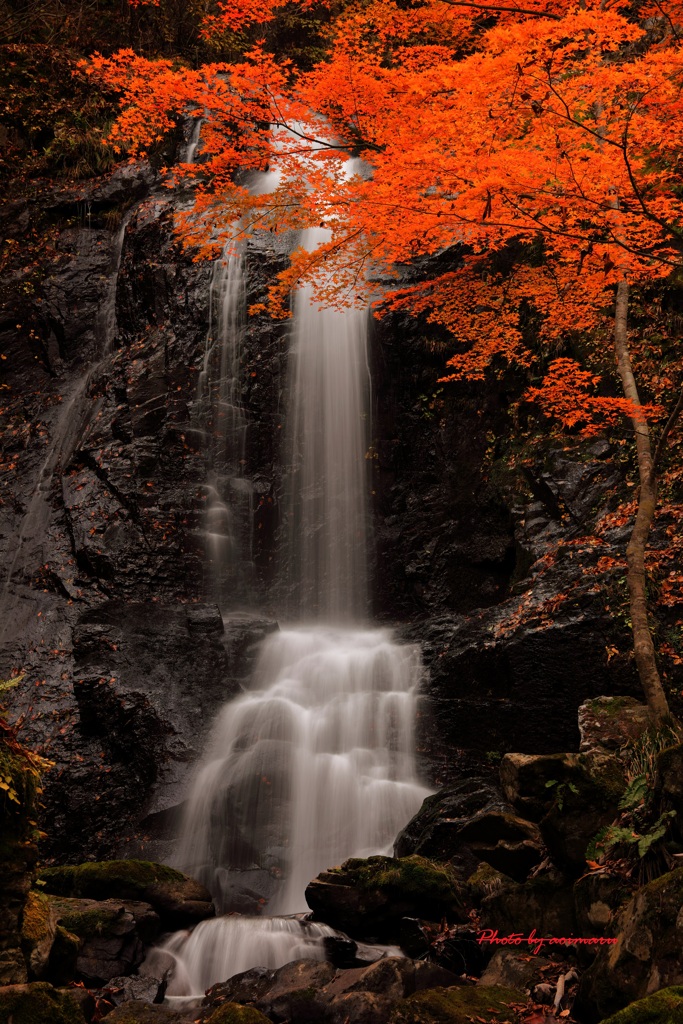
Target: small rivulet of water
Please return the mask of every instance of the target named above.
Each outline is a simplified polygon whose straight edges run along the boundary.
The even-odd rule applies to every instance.
[[[321,309],[304,287],[294,298],[286,404],[285,474],[288,484],[285,562],[292,619],[304,623],[272,633],[264,642],[247,692],[225,705],[219,714],[186,801],[177,866],[207,884],[223,917],[201,924],[192,932],[172,936],[160,950],[170,953],[175,964],[169,993],[175,997],[200,996],[207,986],[254,966],[277,967],[301,956],[324,958],[324,940],[332,931],[294,916],[306,910],[305,887],[318,873],[351,857],[390,852],[396,835],[419,808],[428,792],[416,774],[414,729],[417,695],[423,672],[419,648],[395,643],[389,630],[367,628],[368,583],[367,462],[370,381],[367,363],[367,311]],[[303,245],[312,250],[328,237],[323,228],[304,232]],[[238,289],[226,286],[223,294],[233,301]],[[235,455],[224,449],[225,466]]]
[[[27,570],[37,567],[45,561],[44,546],[54,509],[51,500],[55,474],[64,468],[103,404],[103,398],[92,399],[89,394],[91,384],[110,358],[118,327],[116,305],[118,281],[127,226],[134,212],[133,208],[124,215],[114,238],[106,285],[95,323],[98,358],[61,396],[52,416],[48,413],[50,435],[44,458],[38,469],[33,488],[14,543],[14,549],[0,594],[0,642],[10,641],[22,627],[22,617],[18,612],[21,600],[12,591],[13,583]]]

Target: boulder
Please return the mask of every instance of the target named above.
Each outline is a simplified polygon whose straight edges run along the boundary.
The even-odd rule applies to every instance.
[[[133,1001],[141,1001],[147,1003],[161,1003],[166,989],[166,979],[159,979],[150,974],[138,974],[131,976],[120,976],[109,979],[106,985],[108,1000],[116,1006]]]
[[[57,927],[57,921],[48,898],[42,893],[31,891],[28,895],[23,911],[21,935],[22,946],[31,978],[40,979],[46,976],[48,965]]]
[[[385,1024],[393,1005],[413,993],[439,984],[449,986],[459,983],[457,977],[436,965],[397,957],[387,957],[367,967],[339,970],[324,962],[308,960],[294,961],[277,970],[256,969],[246,972],[210,989],[205,1000],[210,1008],[223,1001],[252,1005],[277,1024],[287,1021],[293,1024],[344,1024],[348,1021],[358,1024]]]
[[[595,751],[579,755],[575,765],[567,772],[566,781],[554,787],[555,799],[551,808],[540,823],[540,829],[552,859],[561,869],[578,874],[584,871],[588,845],[602,827],[611,823],[618,814],[618,804],[626,788],[626,780],[622,763],[616,755]]]
[[[270,1024],[269,1019],[253,1007],[248,1007],[240,1005],[236,1003],[226,1003],[213,1012],[210,1017],[206,1018],[206,1024]]]
[[[469,1024],[473,1021],[484,1021],[488,1024],[511,1024],[521,1019],[518,1011],[526,1009],[527,1001],[525,994],[517,990],[494,986],[436,988],[415,994],[395,1006],[389,1018],[389,1024]]]
[[[58,991],[46,982],[35,982],[27,984],[0,987],[0,1021],[15,1024],[85,1024],[85,1019],[77,1001],[67,993]]]
[[[355,938],[379,940],[393,938],[403,917],[417,917],[437,922],[445,918],[450,921],[464,922],[468,919],[465,907],[466,888],[447,866],[434,864],[419,855],[395,859],[375,855],[367,859],[351,858],[341,866],[321,873],[306,888],[306,899],[316,919],[322,920]]]
[[[536,825],[519,817],[510,805],[503,800],[498,790],[488,782],[470,777],[441,790],[426,799],[418,812],[398,836],[394,848],[396,856],[403,857],[414,854],[449,863],[464,878],[470,876],[482,860],[502,872],[522,881],[543,856],[543,845],[541,835]]]
[[[660,877],[641,888],[615,918],[612,929],[616,943],[602,947],[582,979],[574,1015],[591,1024],[639,999],[668,986],[683,985],[683,961],[681,957],[681,927],[683,920],[683,867]]]
[[[77,936],[78,942],[75,970],[78,977],[91,985],[102,985],[119,976],[131,974],[143,961],[146,949],[160,933],[160,920],[149,904],[132,901],[107,900],[103,901],[49,896],[50,910],[57,921],[70,936]]]
[[[655,806],[659,806],[662,811],[673,810],[677,813],[672,820],[672,834],[679,842],[683,842],[683,744],[676,744],[661,751],[657,756],[656,762],[655,791],[654,796]]]
[[[634,1003],[605,1020],[602,1024],[683,1024],[683,987],[669,987]]]
[[[47,893],[68,897],[78,897],[93,900],[105,900],[109,899],[142,901],[149,904],[157,913],[164,927],[170,929],[189,927],[214,915],[211,895],[202,885],[191,878],[165,865],[139,860],[115,860],[47,868],[43,869],[40,876]]]
[[[580,736],[580,752],[586,752],[596,750],[603,752],[614,752],[640,738],[653,725],[650,713],[647,706],[628,696],[601,696],[584,702],[578,709],[578,720]]]
[[[119,1006],[105,1017],[109,1024],[192,1024],[197,1015],[197,1011],[178,1011],[162,1005],[155,1005],[140,1001],[131,1001]]]

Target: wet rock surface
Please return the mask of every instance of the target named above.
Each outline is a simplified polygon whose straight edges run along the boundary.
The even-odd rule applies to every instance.
[[[367,967],[340,971],[330,964],[307,960],[294,961],[277,970],[254,969],[210,989],[206,1000],[212,1008],[222,1001],[233,1002],[255,1007],[276,1024],[289,1021],[293,1024],[310,1024],[314,1021],[324,1024],[342,1024],[346,1019],[362,1024],[385,1024],[390,1010],[398,1001],[415,992],[438,985],[458,985],[456,976],[433,964],[389,957]]]
[[[499,790],[485,779],[469,778],[439,791],[425,800],[421,809],[400,833],[395,842],[395,854],[399,857],[417,854],[435,861],[448,863],[465,880],[484,861],[505,874],[522,881],[543,857],[543,843],[539,829],[531,822],[520,818],[502,798]]]

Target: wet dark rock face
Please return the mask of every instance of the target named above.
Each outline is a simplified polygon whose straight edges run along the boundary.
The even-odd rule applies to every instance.
[[[254,644],[274,625],[257,617],[281,606],[287,589],[277,577],[276,555],[283,487],[280,467],[287,326],[259,314],[250,318],[242,345],[239,399],[248,423],[242,480],[251,517],[239,527],[250,548],[230,591],[233,609],[253,609],[252,617],[222,621],[208,603],[203,532],[208,442],[197,398],[210,324],[211,267],[181,250],[173,232],[173,211],[190,197],[168,192],[148,165],[122,167],[106,178],[68,189],[43,183],[30,200],[8,204],[0,216],[3,232],[19,246],[30,224],[40,223],[52,237],[49,263],[33,278],[18,256],[3,279],[0,330],[6,423],[0,472],[0,676],[20,667],[27,672],[12,701],[26,741],[41,747],[56,762],[45,791],[46,856],[72,860],[138,852],[164,858],[184,782],[219,703],[239,692],[253,660]],[[585,575],[599,556],[570,546],[607,507],[605,494],[622,479],[603,443],[588,445],[579,454],[550,449],[527,469],[524,495],[492,440],[512,431],[504,385],[439,385],[448,351],[428,327],[394,314],[372,328],[373,442],[367,457],[374,498],[374,612],[379,620],[400,623],[399,636],[422,645],[428,672],[419,716],[423,773],[434,783],[448,783],[508,750],[549,752],[578,748],[576,709],[583,699],[607,693],[639,694],[635,671],[625,655],[628,629],[604,606],[607,580]],[[268,236],[250,245],[245,266],[247,303],[258,303],[287,258]],[[606,535],[600,555],[621,556],[626,540],[623,528]]]
[[[21,667],[27,673],[13,697],[13,714],[24,717],[23,737],[57,762],[46,781],[43,856],[74,860],[153,848],[161,857],[188,770],[197,757],[218,706],[239,691],[253,663],[255,644],[276,624],[244,613],[224,625],[218,610],[199,603],[207,592],[202,531],[206,469],[204,437],[198,425],[197,394],[210,320],[209,295],[212,268],[180,250],[173,232],[173,210],[188,200],[163,188],[150,167],[142,164],[75,188],[41,187],[30,201],[8,205],[1,216],[6,237],[20,239],[28,223],[47,224],[54,237],[51,261],[29,289],[21,269],[11,270],[3,282],[3,311],[0,320],[5,424],[0,482],[0,678]],[[245,486],[251,490],[253,564],[232,593],[235,608],[268,606],[267,586],[274,573],[273,536],[277,526],[277,470],[285,354],[283,325],[254,317],[244,342],[242,402],[248,424],[244,470]],[[247,258],[248,303],[259,302],[284,257],[263,246]]]

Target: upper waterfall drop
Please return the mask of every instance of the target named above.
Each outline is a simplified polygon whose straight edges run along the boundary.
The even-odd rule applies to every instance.
[[[293,612],[298,617],[337,624],[366,621],[368,612],[367,553],[368,541],[367,478],[366,454],[369,441],[369,409],[370,379],[367,357],[368,310],[339,310],[322,307],[313,301],[310,285],[296,291],[293,306],[293,322],[288,374],[286,453],[289,473],[287,491],[287,538],[284,564],[290,581],[297,581]],[[329,232],[321,227],[305,231],[300,244],[311,252],[329,238]]]

